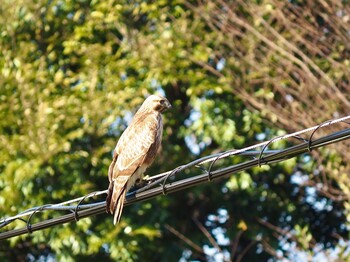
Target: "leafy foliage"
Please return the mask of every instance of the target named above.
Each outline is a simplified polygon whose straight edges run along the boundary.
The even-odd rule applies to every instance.
[[[240,148],[283,133],[314,125],[335,115],[347,113],[349,73],[348,19],[350,14],[347,6],[324,1],[319,5],[294,1],[245,2],[201,1],[195,4],[190,1],[118,1],[4,0],[0,8],[0,70],[0,217],[12,215],[30,207],[67,200],[107,187],[107,170],[116,141],[145,95],[156,92],[164,93],[175,108],[165,114],[164,144],[156,162],[146,173],[152,175],[168,170],[201,156],[233,148]],[[334,252],[342,259],[349,259],[346,247],[350,217],[347,142],[337,147],[312,153],[313,160],[306,155],[275,165],[252,169],[232,176],[218,183],[212,183],[126,208],[120,225],[114,227],[110,216],[102,215],[4,241],[0,248],[0,257],[5,260],[28,260],[53,257],[60,261],[82,261],[86,258],[125,261],[141,260],[146,261],[192,260],[209,261],[219,260],[251,261],[285,257],[296,260],[302,256],[310,258],[320,254],[325,257]],[[241,161],[241,156],[219,162],[218,166]],[[20,220],[14,227],[24,226]]]

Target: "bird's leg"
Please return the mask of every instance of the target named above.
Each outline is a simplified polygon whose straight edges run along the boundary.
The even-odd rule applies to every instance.
[[[145,179],[149,176],[145,176],[145,177],[137,179],[134,185],[134,188],[138,189],[143,187],[149,183],[150,182]]]

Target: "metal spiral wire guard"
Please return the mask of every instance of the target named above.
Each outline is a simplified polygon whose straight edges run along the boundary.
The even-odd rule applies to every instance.
[[[317,139],[313,139],[316,132],[322,128],[340,123],[350,124],[346,121],[350,119],[350,115],[345,117],[324,122],[316,126],[305,129],[297,132],[276,137],[270,140],[238,150],[234,149],[220,153],[206,156],[186,164],[180,166],[170,171],[149,177],[144,181],[146,185],[134,191],[128,193],[124,205],[126,206],[161,195],[165,195],[204,183],[219,179],[238,172],[254,167],[283,161],[304,153],[310,152],[311,150],[342,141],[350,138],[350,127],[324,136]],[[17,220],[24,221],[24,227],[10,230],[0,232],[0,240],[1,240],[62,224],[99,214],[105,213],[105,201],[89,204],[83,204],[84,200],[97,196],[106,194],[108,190],[104,190],[90,193],[84,196],[56,204],[48,204],[41,206],[31,208],[11,217],[0,219],[0,229],[8,225]],[[214,170],[215,164],[218,160],[234,156],[239,155],[249,156],[253,158],[239,163],[222,168]],[[273,143],[291,137],[296,138],[299,144],[288,147],[278,150],[267,150],[268,146]],[[31,223],[33,217],[39,213],[51,211],[69,212],[68,214],[64,214],[57,217],[46,219],[34,224]],[[182,178],[175,177],[177,174],[192,167],[199,168],[203,174]],[[300,137],[300,134],[311,133],[307,139]],[[210,163],[208,168],[205,167],[205,163]],[[262,150],[255,150],[260,147]],[[169,183],[169,178],[173,179]]]

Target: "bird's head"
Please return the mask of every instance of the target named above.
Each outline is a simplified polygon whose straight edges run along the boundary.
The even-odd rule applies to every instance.
[[[161,113],[168,109],[172,107],[168,100],[166,98],[159,95],[151,95],[146,99],[142,105],[142,108],[147,109],[149,109],[157,111]]]

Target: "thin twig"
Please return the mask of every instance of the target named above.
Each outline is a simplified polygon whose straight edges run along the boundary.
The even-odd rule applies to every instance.
[[[173,227],[168,224],[165,224],[165,228],[168,230],[180,239],[199,253],[205,255],[205,254],[202,248],[196,244],[187,237],[181,233]]]
[[[250,249],[259,241],[256,240],[252,240],[243,250],[238,256],[236,262],[240,262],[242,260],[244,256],[249,250]]]
[[[221,253],[222,253],[222,251],[220,247],[216,241],[212,236],[210,233],[202,224],[196,217],[194,217],[192,218],[196,225],[207,238],[212,245]]]
[[[243,232],[241,229],[237,234],[232,244],[231,258],[233,261],[237,250],[237,249],[239,241],[240,238],[243,233]]]

